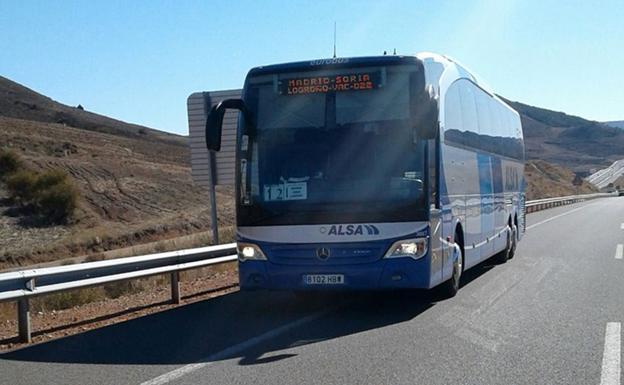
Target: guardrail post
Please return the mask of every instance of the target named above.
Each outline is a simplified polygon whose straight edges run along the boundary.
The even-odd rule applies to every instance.
[[[29,301],[27,297],[22,299],[18,300],[17,304],[18,314],[18,328],[19,338],[21,342],[29,343],[32,342],[31,331],[30,312]]]
[[[179,272],[173,272],[170,274],[171,288],[171,295],[172,303],[177,304],[181,304],[180,297],[179,276]]]

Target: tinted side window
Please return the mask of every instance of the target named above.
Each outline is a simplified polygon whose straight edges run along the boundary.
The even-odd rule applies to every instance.
[[[461,111],[461,106],[459,90],[459,82],[454,82],[449,88],[445,96],[445,142],[454,143],[464,145],[462,134],[463,130]]]
[[[500,126],[495,109],[491,102],[491,97],[479,89],[476,89],[476,94],[479,129],[479,135],[494,136]]]
[[[475,148],[478,144],[478,118],[475,98],[471,83],[465,79],[460,79],[453,83],[447,91],[445,105],[446,105],[445,116],[445,141],[451,143],[465,147]]]
[[[516,159],[523,159],[522,142],[516,116],[511,111],[494,98],[467,79],[460,79],[451,85],[447,91],[445,105],[445,142],[470,148],[474,150],[495,154]]]
[[[469,81],[461,79],[458,83],[460,83],[459,91],[460,90],[461,111],[463,126],[463,130],[468,132],[477,133],[479,132],[477,110],[475,98],[474,86]]]

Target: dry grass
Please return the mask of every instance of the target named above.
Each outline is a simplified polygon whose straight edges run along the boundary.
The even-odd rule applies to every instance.
[[[125,295],[138,293],[158,287],[169,285],[169,275],[162,275],[129,281],[116,282],[97,287],[69,291],[36,298],[31,301],[31,309],[36,312],[68,309],[85,304],[109,298],[118,298]],[[101,260],[119,258],[206,246],[212,244],[212,232],[202,232],[196,234],[108,251],[56,261],[53,265],[68,265],[77,263],[101,261]],[[218,273],[236,270],[236,262],[185,271],[180,273],[180,281],[190,281],[201,278],[208,278]],[[0,320],[16,319],[15,303],[0,303]],[[225,226],[220,229],[220,239],[222,243],[234,242],[234,230],[232,226]],[[44,264],[48,267],[52,264]]]
[[[209,230],[210,214],[207,193],[192,183],[188,161],[188,146],[182,139],[178,142],[155,140],[153,135],[126,136],[95,132],[63,125],[0,117],[0,142],[20,157],[27,168],[40,173],[55,169],[63,170],[69,175],[81,197],[71,226],[53,226],[42,229],[24,227],[21,220],[4,214],[12,209],[0,192],[0,269],[49,262],[57,259],[96,253],[178,237]],[[233,226],[234,212],[231,188],[217,188],[220,226]],[[18,235],[9,240],[12,234]]]
[[[16,319],[17,315],[16,303],[12,302],[2,302],[4,303],[0,303],[0,325],[3,321],[5,322],[8,320],[12,320]]]
[[[31,312],[46,312],[64,310],[91,303],[108,299],[115,299],[123,296],[141,293],[169,285],[169,275],[161,275],[128,281],[115,282],[101,286],[67,291],[34,298],[30,301]],[[191,282],[199,279],[208,280],[224,272],[235,272],[237,268],[236,262],[233,262],[186,271],[180,273],[180,282]],[[16,319],[17,315],[15,302],[0,303],[0,323]]]
[[[543,161],[529,161],[525,166],[525,176],[527,184],[526,191],[527,200],[539,199],[552,197],[592,193],[597,192],[595,187],[586,182],[579,186],[574,186],[572,182],[575,178],[575,174],[570,170],[564,167]]]

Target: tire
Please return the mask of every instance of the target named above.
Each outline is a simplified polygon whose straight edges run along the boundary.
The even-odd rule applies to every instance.
[[[508,226],[506,233],[507,240],[505,249],[494,256],[494,261],[499,264],[505,264],[508,260],[512,258],[512,254],[515,234],[514,235],[513,227]]]
[[[440,285],[440,293],[443,298],[451,298],[455,296],[459,290],[461,281],[461,276],[463,272],[463,263],[464,259],[462,250],[456,242],[455,245],[455,252],[457,255],[453,263],[453,273],[450,279]]]
[[[515,255],[516,248],[518,239],[518,235],[517,226],[513,223],[511,230],[512,230],[512,234],[511,238],[512,240],[512,244],[511,249],[509,253],[508,259],[512,259]]]

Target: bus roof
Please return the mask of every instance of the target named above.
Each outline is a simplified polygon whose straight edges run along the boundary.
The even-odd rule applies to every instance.
[[[422,66],[422,62],[414,56],[396,55],[385,55],[381,56],[354,57],[338,58],[320,59],[312,60],[277,64],[255,67],[249,71],[248,76],[252,76],[280,72],[291,72],[312,69],[341,68],[353,66],[371,65],[408,64],[417,64]]]

